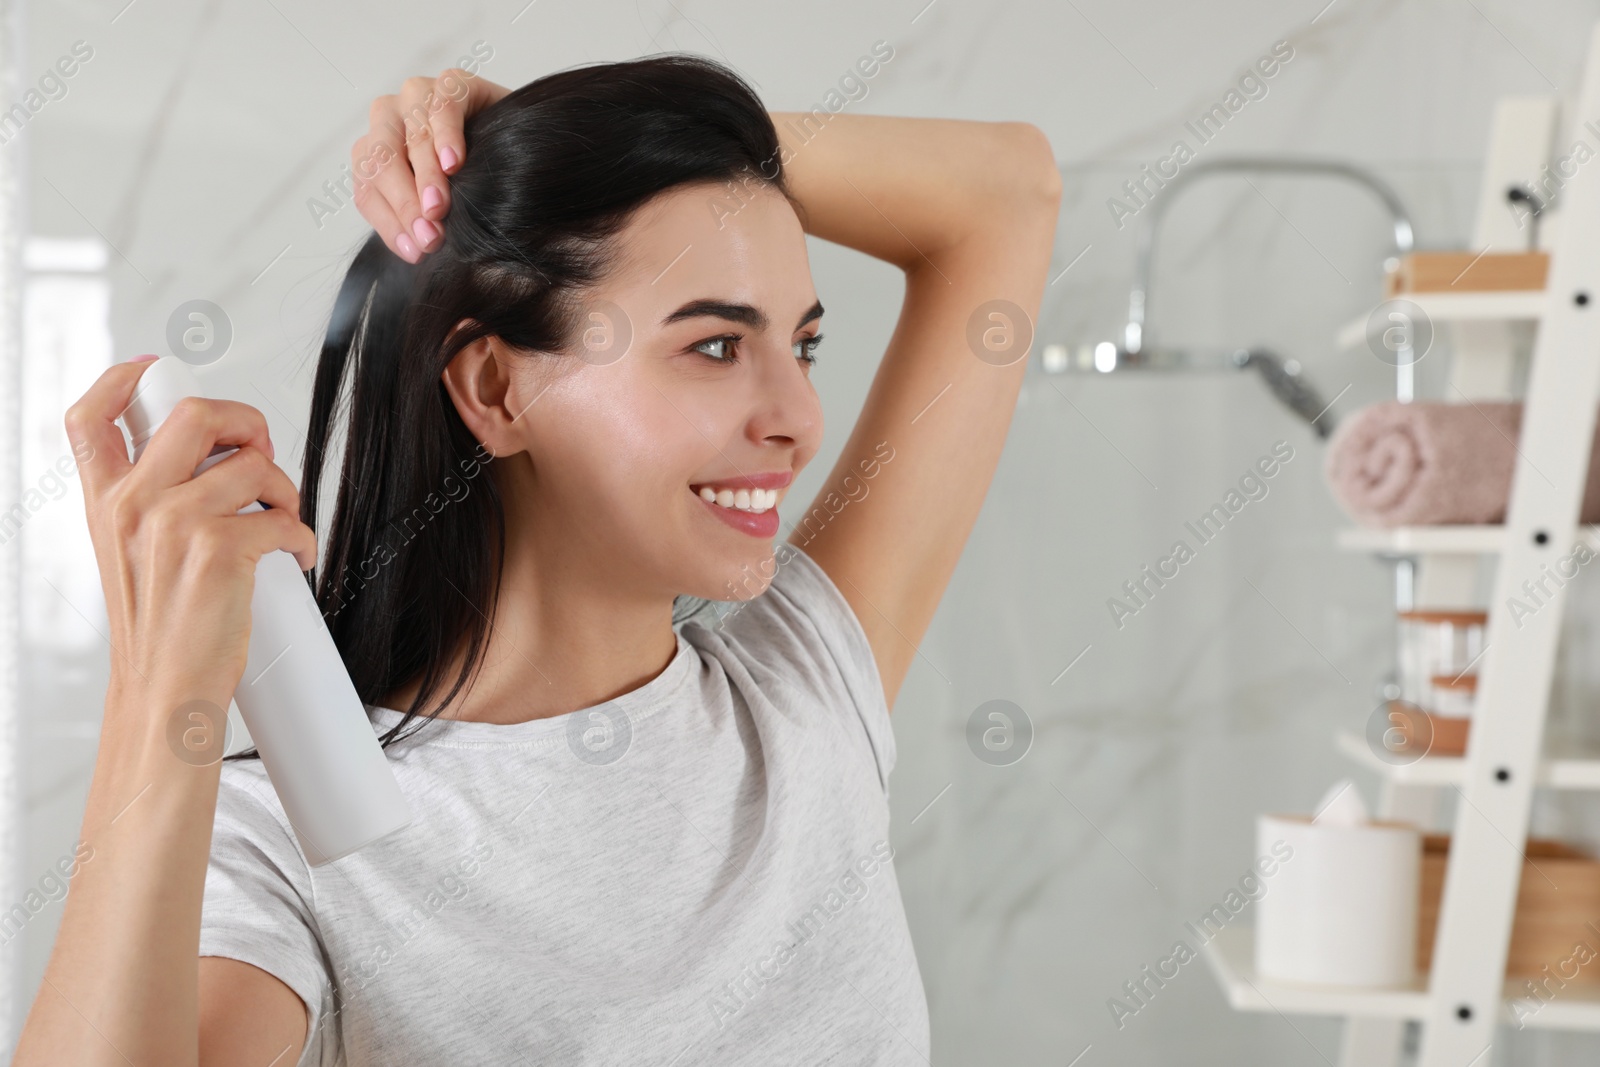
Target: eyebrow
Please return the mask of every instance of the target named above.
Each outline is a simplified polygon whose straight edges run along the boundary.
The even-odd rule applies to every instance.
[[[771,323],[768,316],[758,308],[748,304],[708,299],[690,301],[668,315],[661,322],[662,326],[697,317],[716,317],[739,323],[757,331],[765,331]],[[822,316],[825,311],[819,299],[802,316],[796,326],[797,330]]]

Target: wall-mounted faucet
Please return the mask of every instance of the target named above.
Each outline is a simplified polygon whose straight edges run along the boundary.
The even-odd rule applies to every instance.
[[[1126,369],[1194,370],[1220,368],[1257,369],[1273,394],[1308,421],[1324,438],[1333,427],[1326,410],[1318,412],[1318,393],[1303,377],[1295,360],[1284,361],[1263,349],[1233,350],[1215,359],[1192,349],[1157,348],[1150,344],[1148,321],[1153,260],[1159,226],[1177,195],[1200,179],[1219,174],[1285,174],[1342,179],[1366,188],[1387,207],[1393,234],[1393,250],[1384,267],[1392,270],[1400,256],[1413,250],[1416,238],[1408,213],[1391,187],[1371,172],[1351,164],[1330,160],[1264,157],[1236,157],[1196,163],[1183,169],[1167,182],[1148,207],[1138,238],[1134,275],[1128,302],[1128,317],[1119,343],[1105,342],[1085,347],[1075,361],[1063,346],[1047,346],[1044,357],[1046,371],[1093,370],[1103,373]],[[1408,399],[1413,393],[1413,367],[1408,363],[1397,368],[1397,395]]]
[[[1139,234],[1133,283],[1129,295],[1128,321],[1124,328],[1122,347],[1129,355],[1143,352],[1148,316],[1149,292],[1156,237],[1159,225],[1179,192],[1206,176],[1224,173],[1278,173],[1341,178],[1363,186],[1373,193],[1389,209],[1394,238],[1394,255],[1398,258],[1414,248],[1414,231],[1407,212],[1398,197],[1387,184],[1366,170],[1343,162],[1305,159],[1240,157],[1199,163],[1184,170],[1168,181],[1162,195],[1152,202],[1146,224]]]

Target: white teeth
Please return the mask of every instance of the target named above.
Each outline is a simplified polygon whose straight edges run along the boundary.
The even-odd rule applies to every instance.
[[[716,489],[704,485],[697,494],[704,500],[720,506],[759,514],[776,506],[778,493],[777,489]]]

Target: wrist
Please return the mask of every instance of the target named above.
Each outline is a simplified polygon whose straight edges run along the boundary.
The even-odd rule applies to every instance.
[[[232,699],[234,685],[218,677],[216,671],[174,670],[149,670],[141,673],[125,662],[119,664],[114,660],[106,695],[106,710],[110,714],[112,705],[149,708],[157,705],[174,708],[190,700],[205,700],[226,709]]]
[[[100,758],[135,770],[137,774],[168,773],[174,763],[203,768],[219,762],[226,751],[228,712],[232,696],[213,680],[135,680],[108,688],[100,734]]]
[[[208,824],[215,807],[224,747],[225,724],[220,724],[220,734],[207,727],[206,734],[216,738],[196,756],[192,738],[175,741],[162,714],[117,716],[117,711],[131,712],[151,709],[108,706],[83,814],[82,837],[100,847],[113,838],[141,837],[152,832],[160,839]]]

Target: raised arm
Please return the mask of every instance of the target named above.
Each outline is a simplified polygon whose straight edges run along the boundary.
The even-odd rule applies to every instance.
[[[981,509],[1001,453],[1024,373],[1049,264],[1060,197],[1060,178],[1049,142],[1039,129],[1027,124],[833,114],[820,129],[811,115],[774,112],[792,192],[802,204],[805,231],[894,263],[905,272],[905,295],[898,321],[856,424],[814,505],[804,514],[786,516],[795,524],[789,537],[826,571],[853,607],[870,641],[891,706]]]

